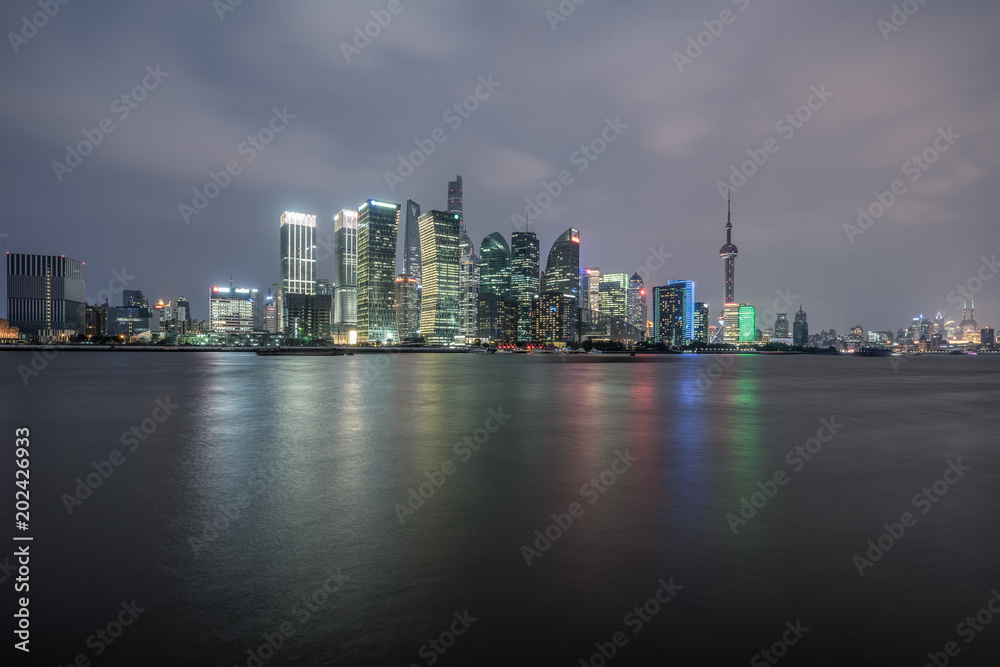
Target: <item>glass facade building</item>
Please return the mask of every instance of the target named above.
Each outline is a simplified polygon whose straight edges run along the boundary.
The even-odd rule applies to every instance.
[[[628,290],[629,280],[627,275],[623,273],[609,273],[601,276],[598,289],[599,299],[598,312],[601,318],[616,318],[625,321],[628,315]]]
[[[7,253],[7,312],[10,325],[19,328],[20,334],[32,337],[45,330],[83,333],[85,329],[85,263],[62,256],[53,256]]]
[[[459,283],[461,264],[459,243],[460,231],[460,213],[433,210],[421,215],[419,222],[423,278],[420,319],[420,334],[428,343],[447,344],[453,343],[459,335]]]
[[[255,330],[255,302],[258,293],[256,289],[213,286],[210,293],[209,308],[209,327],[212,332],[221,333],[248,333]]]
[[[350,209],[343,209],[334,218],[334,324],[353,325],[357,323],[357,270],[358,254],[357,237],[358,212]]]
[[[419,337],[419,325],[420,327],[418,304],[418,284],[416,278],[406,273],[397,275],[395,286],[397,322],[397,328],[400,340],[414,340]]]
[[[628,305],[627,323],[639,329],[645,334],[646,323],[648,318],[647,312],[646,293],[642,279],[636,272],[629,280],[627,299]]]
[[[532,337],[531,314],[533,298],[539,293],[539,243],[535,233],[526,231],[522,232],[515,231],[512,235],[511,250],[511,295],[517,301],[518,329],[517,337],[519,341],[530,341]]]
[[[316,215],[298,213],[286,211],[280,217],[280,234],[282,293],[287,294],[315,294],[315,272],[316,266],[315,249]]]
[[[369,199],[358,208],[357,316],[358,342],[372,342],[385,343],[398,339],[395,303],[395,283],[396,247],[401,204]]]
[[[751,342],[756,341],[757,336],[756,315],[756,308],[751,305],[743,304],[739,306],[738,316],[739,326],[739,342]]]

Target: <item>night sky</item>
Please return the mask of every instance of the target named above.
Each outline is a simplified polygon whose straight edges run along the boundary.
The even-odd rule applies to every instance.
[[[673,255],[647,282],[648,288],[675,279],[695,279],[696,297],[721,311],[726,207],[717,185],[754,154],[768,160],[733,193],[734,242],[738,247],[736,298],[766,310],[781,292],[795,294],[795,303],[777,308],[792,314],[802,302],[813,329],[897,330],[916,315],[962,317],[947,296],[999,251],[997,178],[1000,156],[999,4],[985,0],[901,2],[893,24],[893,2],[720,0],[709,2],[563,1],[524,2],[325,2],[245,0],[233,9],[224,1],[68,2],[39,29],[25,28],[22,18],[41,11],[35,1],[9,0],[0,9],[3,90],[0,251],[67,255],[86,262],[87,295],[94,298],[121,269],[150,300],[188,297],[198,319],[206,319],[209,289],[234,277],[236,284],[262,288],[279,279],[278,219],[284,209],[318,214],[320,246],[332,235],[332,214],[370,197],[445,209],[448,179],[463,175],[466,221],[476,247],[493,230],[510,237],[516,215],[565,169],[572,180],[530,225],[540,237],[543,268],[551,242],[570,225],[581,230],[581,264],[631,274],[650,259],[650,246]],[[845,227],[898,179],[905,190],[865,232],[850,239]],[[202,211],[186,220],[180,208],[232,160],[239,171]],[[1000,325],[1000,279],[983,283],[976,302],[979,325]],[[385,178],[439,128],[444,139],[400,185]],[[54,165],[107,118],[100,143],[69,172]],[[288,123],[261,151],[241,144],[271,123],[276,108]],[[614,140],[593,160],[575,152],[600,136],[610,118]],[[357,38],[374,11],[387,23],[369,43]],[[452,109],[481,87],[480,77],[499,85],[481,88],[466,119]],[[926,151],[937,160],[924,171],[908,161]],[[319,263],[318,277],[333,278],[332,258]],[[114,101],[138,86],[142,101]]]

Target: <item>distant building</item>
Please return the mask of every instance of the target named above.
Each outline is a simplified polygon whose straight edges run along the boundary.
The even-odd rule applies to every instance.
[[[738,311],[739,325],[739,342],[753,342],[760,339],[759,331],[756,325],[756,307],[746,304],[741,304]]]
[[[518,342],[518,312],[517,303],[511,296],[502,296],[489,292],[480,292],[478,304],[478,337],[485,342],[489,342],[505,344]]]
[[[487,236],[480,245],[479,294],[477,304],[477,337],[482,339],[497,340],[502,339],[506,342],[516,342],[516,332],[512,341],[506,333],[507,324],[516,323],[509,312],[509,302],[511,298],[511,252],[502,234],[495,232]],[[502,322],[496,318],[504,318]]]
[[[599,305],[598,310],[600,318],[615,318],[625,321],[628,317],[628,293],[629,279],[626,273],[609,273],[601,276],[598,290],[599,296]]]
[[[555,312],[561,320],[555,325],[557,340],[565,342],[576,342],[578,335],[578,305],[580,273],[579,255],[580,251],[580,232],[574,228],[569,228],[560,235],[553,244],[547,258],[545,277],[544,294],[561,294],[572,301],[573,307],[568,307],[568,302],[560,300],[557,308],[553,310],[552,296],[546,302],[547,310],[543,308],[546,317]]]
[[[551,343],[560,345],[576,341],[577,337],[576,322],[576,313],[578,309],[576,296],[559,291],[544,291],[534,300],[532,313],[533,341]]]
[[[996,339],[994,329],[990,327],[987,327],[981,330],[981,344],[991,346],[996,344]]]
[[[20,334],[32,338],[43,332],[62,332],[66,335],[83,333],[85,328],[85,263],[62,256],[54,256],[7,253],[7,312],[10,325],[17,328]]]
[[[461,261],[459,244],[460,234],[460,213],[433,210],[422,214],[418,220],[420,234],[423,281],[421,299],[420,322],[420,334],[428,343],[453,344],[459,335],[459,308]]]
[[[773,337],[782,339],[789,338],[789,322],[787,318],[787,313],[778,313],[774,325]]]
[[[316,215],[285,211],[280,218],[281,289],[283,294],[315,294],[315,247]]]
[[[587,268],[581,268],[580,277],[579,297],[578,301],[581,309],[589,311],[588,320],[596,321],[600,315],[600,287],[602,276],[600,269],[596,267],[591,267]]]
[[[733,302],[724,304],[723,316],[724,326],[722,337],[724,343],[735,345],[740,341],[740,324],[739,320],[740,304]]]
[[[807,315],[800,305],[800,310],[796,313],[793,325],[793,340],[795,345],[799,345],[805,347],[809,345],[809,330],[808,326]]]
[[[395,288],[397,323],[397,328],[400,340],[407,341],[414,340],[419,337],[419,329],[420,325],[418,303],[419,296],[417,279],[406,272],[397,276]]]
[[[20,334],[19,329],[15,326],[13,326],[5,319],[0,318],[0,341],[9,342],[18,340]]]
[[[369,342],[386,343],[398,339],[396,327],[395,284],[396,245],[401,204],[368,199],[358,208],[358,270],[357,324],[359,342]]]
[[[965,302],[963,312],[963,319],[959,327],[961,334],[960,340],[972,343],[979,342],[981,335],[981,330],[975,319],[975,311],[974,300]]]

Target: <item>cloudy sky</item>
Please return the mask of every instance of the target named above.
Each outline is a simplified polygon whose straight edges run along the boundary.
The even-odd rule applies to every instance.
[[[650,246],[672,256],[650,274],[649,285],[693,278],[699,300],[722,306],[725,205],[718,184],[733,179],[734,241],[738,246],[736,297],[742,302],[793,313],[802,302],[813,328],[895,330],[915,316],[945,309],[957,320],[956,286],[975,289],[979,324],[1000,326],[1000,279],[981,281],[999,269],[982,264],[1000,250],[998,219],[1000,6],[985,0],[915,2],[861,1],[721,0],[676,3],[604,0],[527,2],[250,0],[206,0],[71,2],[44,18],[36,0],[9,0],[0,8],[3,148],[0,171],[0,250],[67,255],[87,263],[87,294],[95,297],[119,271],[151,299],[189,298],[199,319],[206,317],[209,288],[232,277],[241,285],[265,287],[279,278],[278,219],[284,209],[317,214],[321,244],[332,235],[332,214],[372,197],[444,209],[449,178],[464,176],[466,220],[475,243],[494,230],[509,235],[528,198],[544,205],[530,225],[540,236],[543,260],[554,238],[570,225],[582,231],[581,263],[628,274],[656,262]],[[208,200],[195,197],[228,162],[236,174]],[[435,148],[411,173],[399,167],[419,146]],[[542,183],[557,181],[561,171],[567,184],[551,201]],[[67,152],[88,138],[101,141],[79,158]],[[859,206],[879,216],[857,227]],[[320,262],[318,276],[332,278],[332,259]],[[245,141],[260,134],[260,151]]]

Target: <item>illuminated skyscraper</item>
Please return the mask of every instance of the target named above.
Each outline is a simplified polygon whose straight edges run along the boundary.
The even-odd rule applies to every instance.
[[[420,283],[421,279],[420,267],[421,263],[419,230],[417,222],[421,213],[419,204],[408,198],[406,205],[404,253],[403,264],[405,273]]]
[[[532,336],[531,314],[533,297],[539,293],[539,243],[535,233],[527,231],[521,232],[516,231],[512,233],[511,254],[511,294],[517,303],[518,325],[518,341],[530,341]]]
[[[722,337],[725,344],[735,344],[739,342],[739,314],[740,304],[732,302],[724,304],[723,319],[724,328]]]
[[[417,304],[418,295],[417,282],[415,278],[406,273],[402,273],[397,276],[395,287],[397,326],[400,341],[415,340],[419,334],[419,314]]]
[[[418,221],[421,243],[421,256],[423,277],[422,300],[420,319],[420,334],[428,343],[453,344],[459,334],[459,280],[461,267],[459,243],[460,227],[460,213],[433,210],[421,215]]]
[[[448,212],[457,212],[461,216],[463,215],[463,184],[461,175],[457,175],[456,180],[448,182]],[[464,222],[464,216],[459,219]]]
[[[599,268],[595,267],[581,269],[580,300],[580,307],[589,309],[591,319],[596,322],[600,314],[600,288],[602,276]]]
[[[626,273],[609,273],[601,276],[598,290],[599,300],[598,312],[601,319],[614,318],[625,320],[628,315],[628,288],[629,280]]]
[[[961,340],[967,342],[979,342],[981,339],[981,330],[975,319],[975,311],[974,300],[965,301],[963,312],[963,319],[960,325],[961,336]]]
[[[281,284],[282,294],[301,294],[310,295],[315,294],[315,271],[316,267],[315,250],[316,215],[286,211],[280,217]]]
[[[357,324],[357,234],[358,211],[345,208],[334,217],[334,324],[352,325]]]
[[[800,310],[796,313],[793,325],[793,344],[805,347],[809,345],[809,330],[808,326],[807,315],[800,305]]]
[[[702,302],[696,302],[694,310],[694,341],[708,344],[710,341],[710,310],[708,305]]]
[[[756,308],[751,305],[743,304],[739,306],[738,314],[739,326],[739,342],[751,342],[756,341],[757,336],[756,315]]]
[[[19,329],[20,333],[33,337],[43,331],[54,331],[83,333],[86,325],[85,263],[62,256],[53,256],[7,253],[7,312],[10,325]]]
[[[628,311],[627,322],[641,331],[645,332],[645,328],[648,317],[646,299],[646,294],[641,277],[636,273],[631,276],[629,282],[627,299],[628,303]]]
[[[480,245],[480,262],[479,293],[477,303],[477,325],[478,337],[497,341],[510,342],[506,331],[510,323],[514,322],[509,310],[516,310],[516,304],[511,297],[511,253],[506,241],[498,231],[487,236]]]
[[[787,318],[787,313],[778,313],[774,325],[774,338],[789,338],[789,322]]]
[[[559,336],[567,342],[576,342],[577,318],[580,272],[579,256],[580,248],[580,235],[578,230],[569,228],[555,240],[549,252],[546,265],[544,293],[558,293],[571,300],[574,304],[572,308],[561,302],[556,311],[551,311],[551,303],[548,312],[556,312],[560,318],[566,318],[557,323],[556,330],[560,332]]]
[[[396,324],[395,293],[395,277],[396,245],[401,204],[369,199],[358,208],[358,310],[357,314],[358,336],[359,342],[389,342],[398,339]]]
[[[694,281],[675,280],[669,282],[667,286],[654,288],[654,308],[655,312],[654,323],[654,338],[658,341],[679,347],[690,343],[694,338]]]
[[[255,303],[258,293],[258,289],[213,286],[210,295],[209,314],[210,330],[219,333],[225,333],[240,334],[255,331]]]

